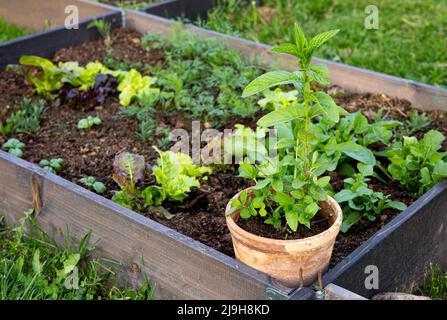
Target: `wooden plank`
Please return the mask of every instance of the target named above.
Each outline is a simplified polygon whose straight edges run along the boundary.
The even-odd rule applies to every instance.
[[[399,215],[331,270],[323,276],[324,285],[332,283],[365,297],[369,298],[380,292],[401,290],[406,291],[413,284],[418,282],[425,273],[428,263],[432,262],[445,270],[447,265],[447,182],[441,182],[420,198],[405,211]],[[365,281],[372,272],[365,268],[378,268],[378,288],[368,289],[365,285]]]
[[[94,19],[103,19],[109,22],[113,28],[121,26],[121,12],[111,12],[88,18],[80,21],[79,29],[68,30],[63,27],[59,27],[51,30],[40,32],[27,36],[16,39],[0,44],[0,69],[4,68],[9,64],[13,64],[18,63],[19,59],[22,55],[36,55],[44,57],[51,58],[58,49],[76,45],[99,38],[101,36],[95,28],[88,28],[88,24]]]
[[[56,237],[57,241],[62,242],[67,225],[72,237],[80,237],[91,229],[93,233],[92,241],[100,240],[97,254],[124,263],[118,277],[128,280],[130,285],[136,285],[142,282],[142,274],[146,273],[156,285],[156,298],[171,299],[266,299],[266,289],[270,287],[280,291],[287,295],[291,290],[278,286],[267,276],[205,245],[193,240],[147,218],[118,205],[104,198],[48,172],[37,166],[4,152],[0,150],[0,211],[5,217],[7,223],[16,224],[25,210],[33,206],[31,180],[38,178],[41,188],[42,210],[37,219],[42,228]],[[142,271],[138,273],[132,272],[132,264],[137,264]]]
[[[423,110],[447,110],[447,89],[432,86],[368,70],[350,66],[322,59],[314,59],[313,63],[323,63],[327,64],[330,71],[331,82],[353,92],[367,92],[385,94],[410,101],[414,107]],[[202,36],[221,39],[239,50],[247,56],[255,57],[257,65],[267,68],[280,68],[293,71],[296,65],[296,61],[293,57],[285,55],[277,55],[270,52],[270,46],[215,32],[204,29],[191,25],[186,25],[185,28],[191,32]],[[128,25],[142,33],[151,32],[167,35],[171,33],[176,23],[160,17],[131,10],[130,10],[126,13]]]
[[[69,5],[74,5],[78,7],[79,11],[79,19],[82,20],[110,12],[110,10],[105,7],[94,5],[88,1],[76,0],[47,0],[43,1],[29,0],[20,0],[20,5],[18,5],[16,1],[6,0],[0,0],[0,15],[10,22],[27,28],[36,31],[44,31],[47,25],[48,25],[52,28],[63,26],[67,15],[65,12],[65,8]]]
[[[187,19],[193,21],[199,18],[206,19],[207,15],[207,12],[215,6],[215,0],[168,0],[150,5],[147,7],[141,9],[140,11],[154,15],[161,16],[167,18],[172,18],[176,20],[179,18]]]

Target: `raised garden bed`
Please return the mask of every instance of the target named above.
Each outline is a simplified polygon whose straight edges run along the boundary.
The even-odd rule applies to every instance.
[[[193,192],[188,201],[181,207],[167,204],[176,217],[168,221],[152,214],[151,218],[226,253],[225,255],[142,216],[111,202],[59,177],[49,174],[35,166],[2,152],[0,163],[4,187],[0,196],[1,209],[11,221],[15,221],[34,198],[34,206],[40,209],[38,198],[43,200],[42,214],[38,218],[44,227],[61,234],[66,224],[75,230],[75,235],[90,227],[101,241],[104,255],[127,263],[123,271],[129,279],[137,279],[139,270],[153,277],[160,297],[195,298],[267,298],[268,294],[277,293],[274,297],[307,298],[310,292],[305,289],[294,291],[280,286],[263,274],[245,266],[230,257],[232,253],[223,217],[223,210],[229,198],[247,183],[234,177],[234,172],[219,171],[210,177],[200,190]],[[145,154],[149,163],[157,156],[136,137],[138,122],[129,118],[112,119],[118,110],[116,98],[108,101],[108,108],[100,108],[90,112],[75,111],[63,105],[56,107],[52,105],[44,116],[39,135],[17,135],[27,144],[26,159],[35,162],[45,158],[66,157],[65,169],[60,172],[61,176],[74,182],[85,175],[91,175],[103,181],[110,190],[116,188],[111,180],[111,167],[114,155],[132,145],[136,149],[127,151]],[[420,217],[418,209],[421,201],[430,201],[436,197],[432,191],[382,229],[380,233],[372,235],[396,214],[391,212],[378,223],[361,226],[356,240],[340,237],[332,265],[347,257],[326,275],[326,279],[332,279],[364,256],[363,247],[371,250],[381,244],[381,233],[395,235],[411,216]],[[165,59],[155,47],[146,55],[140,44],[139,35],[132,31],[118,31],[113,41],[118,60],[131,60],[151,65],[164,65]],[[378,95],[342,95],[339,102],[352,111],[360,109],[373,112],[384,105],[391,114],[406,113],[409,106],[407,102]],[[105,56],[103,40],[93,43],[86,43],[81,46],[60,50],[52,59],[56,61],[67,61],[76,60],[83,64],[95,59],[103,60]],[[130,11],[127,16],[130,28],[143,32],[150,30],[167,34],[171,32],[170,22]],[[103,127],[81,135],[75,127],[80,115],[99,115],[106,120]],[[178,118],[172,123],[164,119],[156,119],[168,127],[183,127]],[[17,78],[10,82],[19,88],[17,92],[24,92],[23,79]],[[265,48],[245,43],[247,49],[256,49],[263,53]],[[351,251],[371,236],[370,240],[350,256]],[[412,203],[405,195],[392,195],[397,199]],[[243,41],[224,38],[231,43],[241,45]],[[201,34],[209,36],[213,34],[191,28]],[[340,66],[338,75],[349,72]],[[433,112],[433,117],[442,123],[443,119]],[[377,189],[389,192],[379,183]],[[73,144],[80,148],[80,153],[73,149]],[[97,149],[98,145],[106,145],[109,147]],[[32,190],[28,185],[30,181],[34,181]],[[397,87],[399,81],[392,79]],[[118,129],[125,126],[126,131]],[[426,91],[423,96],[428,99]],[[213,233],[207,233],[210,228]]]
[[[25,0],[21,2],[21,8],[18,8],[13,2],[5,0],[0,0],[0,17],[6,18],[6,21],[25,28],[35,33],[0,43],[0,68],[4,68],[9,64],[17,63],[21,55],[39,55],[45,57],[49,57],[57,50],[67,46],[79,44],[83,41],[88,40],[93,40],[100,35],[96,32],[92,32],[88,31],[88,24],[96,18],[103,18],[110,22],[113,26],[120,25],[121,21],[120,12],[116,12],[82,1],[68,1],[64,0],[60,1],[46,1],[42,3],[30,0]],[[67,30],[64,26],[65,15],[63,14],[66,7],[74,4],[79,7],[79,29]],[[32,18],[31,18],[23,12],[32,12]]]

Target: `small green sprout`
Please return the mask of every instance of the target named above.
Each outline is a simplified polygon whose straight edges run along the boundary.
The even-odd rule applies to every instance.
[[[59,170],[60,171],[64,163],[64,160],[60,158],[56,158],[58,159],[54,159],[48,160],[44,159],[39,162],[39,166],[40,166],[49,172],[56,174]]]
[[[98,126],[102,124],[102,120],[98,117],[97,117],[87,116],[89,117],[79,120],[77,127],[79,129],[90,129],[94,126]]]
[[[106,186],[101,182],[97,181],[95,177],[90,176],[79,179],[81,180],[78,181],[85,186],[90,190],[94,190],[96,193],[101,194],[105,192],[106,190]]]
[[[22,142],[14,138],[12,138],[2,145],[3,150],[4,149],[15,156],[21,158],[23,157],[23,149],[25,148],[25,144]]]

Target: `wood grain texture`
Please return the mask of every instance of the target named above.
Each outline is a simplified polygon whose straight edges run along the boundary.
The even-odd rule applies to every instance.
[[[132,287],[142,283],[144,273],[156,284],[156,298],[171,299],[266,299],[266,289],[272,287],[287,294],[292,291],[276,284],[267,276],[219,252],[110,201],[83,188],[47,172],[39,167],[0,151],[0,211],[5,217],[7,223],[16,224],[25,210],[33,207],[32,184],[33,175],[38,177],[41,191],[42,209],[37,221],[41,227],[55,237],[58,242],[62,243],[68,226],[70,237],[80,237],[92,229],[92,242],[100,240],[97,254],[123,263],[119,277]],[[135,263],[142,272],[134,273]]]
[[[78,7],[79,11],[79,19],[82,20],[110,12],[110,10],[104,7],[96,5],[87,1],[77,0],[46,0],[42,1],[30,0],[19,0],[20,4],[19,6],[17,1],[5,0],[0,0],[0,15],[10,22],[27,28],[36,32],[45,30],[46,23],[48,23],[51,28],[63,27],[66,16],[65,9],[68,5],[74,5]]]
[[[312,62],[317,63],[324,63],[328,66],[332,83],[340,86],[349,91],[364,93],[369,92],[373,93],[386,94],[390,96],[408,100],[412,103],[414,107],[423,110],[447,110],[447,89],[432,86],[368,70],[350,66],[322,59],[317,58]],[[286,55],[281,55],[270,53],[271,46],[261,44],[235,37],[204,29],[191,25],[186,25],[185,28],[191,32],[205,37],[218,38],[239,50],[248,57],[252,57],[259,66],[269,68],[279,68],[289,70],[294,70],[296,65],[296,58]],[[142,33],[153,32],[166,35],[170,34],[175,26],[175,22],[156,16],[145,13],[130,10],[126,13],[128,25]]]

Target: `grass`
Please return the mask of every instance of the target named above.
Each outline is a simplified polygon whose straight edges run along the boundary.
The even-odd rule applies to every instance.
[[[53,239],[40,229],[31,217],[32,210],[21,220],[19,227],[15,228],[0,226],[0,300],[96,300],[111,299],[128,300],[133,299],[144,300],[152,298],[153,288],[147,282],[137,291],[115,287],[116,274],[112,269],[116,263],[92,256],[95,246],[90,244],[90,232],[79,241],[67,241],[63,249],[59,248]],[[28,228],[33,231],[30,236],[26,236],[24,231]]]
[[[24,36],[31,33],[31,32],[24,28],[19,26],[17,26],[8,22],[2,17],[0,17],[0,43],[3,42],[16,38]]]
[[[442,0],[399,1],[389,0],[378,0],[374,2],[366,0],[304,0],[300,1],[278,0],[268,0],[246,3],[240,0],[228,0],[222,2],[218,7],[209,13],[207,22],[199,22],[202,26],[214,30],[244,37],[251,40],[273,45],[291,39],[290,28],[296,21],[301,25],[305,33],[313,35],[326,30],[337,28],[341,30],[340,35],[331,40],[328,45],[318,51],[317,56],[344,63],[439,86],[447,86],[447,7],[447,2]],[[379,8],[379,30],[364,28],[365,7],[372,4]]]
[[[438,299],[447,300],[447,272],[443,271],[438,267],[430,263],[429,271],[422,282],[420,286],[415,291],[416,294],[420,294],[429,297],[433,299]]]
[[[146,1],[136,0],[92,0],[95,2],[99,2],[119,7],[125,9],[132,9],[134,10],[142,8],[154,3],[161,1],[162,0],[150,0]]]

